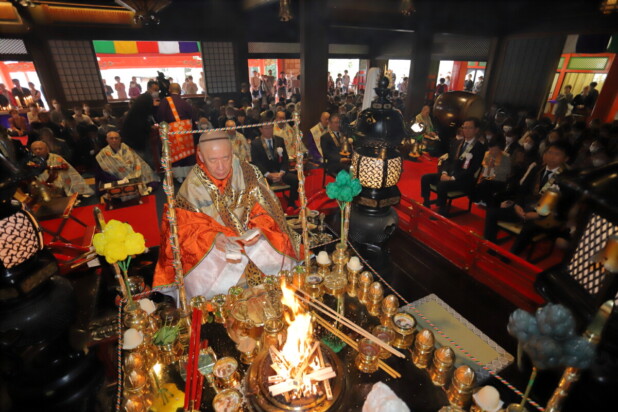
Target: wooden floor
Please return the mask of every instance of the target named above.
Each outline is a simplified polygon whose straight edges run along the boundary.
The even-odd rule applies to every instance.
[[[410,302],[434,293],[508,352],[516,357],[516,340],[509,335],[506,328],[509,316],[516,308],[513,304],[453,265],[436,253],[398,229],[389,242],[389,246],[393,268],[387,280],[404,298]],[[582,380],[574,388],[563,410],[566,412],[591,410],[599,411],[612,410],[607,408],[612,391],[599,382],[595,382],[590,373],[585,373]],[[544,406],[560,379],[561,371],[540,371],[530,397]],[[500,375],[523,392],[527,383],[531,365],[524,361],[524,367],[521,372],[515,363],[506,368]],[[495,378],[491,378],[487,383],[498,389],[505,404],[522,400],[512,390]],[[528,404],[528,411],[538,410]]]

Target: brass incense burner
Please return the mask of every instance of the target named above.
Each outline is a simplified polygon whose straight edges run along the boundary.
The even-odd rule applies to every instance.
[[[314,394],[298,399],[287,398],[283,395],[272,396],[269,390],[269,378],[277,374],[271,367],[272,362],[270,352],[265,350],[259,353],[246,373],[244,384],[245,397],[252,410],[260,412],[289,411],[303,411],[322,412],[336,407],[345,389],[344,374],[344,366],[334,352],[324,345],[320,345],[325,364],[332,367],[337,376],[329,380],[332,393],[332,399],[327,399],[327,395],[321,389]]]

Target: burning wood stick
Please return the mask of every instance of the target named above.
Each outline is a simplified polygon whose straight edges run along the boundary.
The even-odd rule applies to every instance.
[[[316,314],[314,314],[314,318],[320,325],[354,349],[354,350],[358,351],[358,344],[351,338],[344,333],[330,325],[327,321]],[[394,369],[387,364],[383,360],[379,360],[378,365],[383,370],[393,378],[401,378],[401,375]]]
[[[397,356],[405,359],[405,355],[395,349],[361,327],[335,311],[323,303],[317,300],[315,300],[305,292],[299,289],[295,289],[303,296],[296,295],[298,299],[331,318],[342,323],[343,325],[365,337],[375,342],[384,349]]]
[[[301,380],[305,370],[308,366],[313,354],[319,346],[320,342],[316,341],[313,345],[310,351],[303,361],[298,367],[295,372],[296,373],[291,374],[294,378],[296,380]]]
[[[324,380],[324,387],[327,399],[328,400],[332,400],[333,396],[332,391],[330,384],[328,380]],[[324,361],[322,352],[320,347],[318,347],[317,351],[319,364],[322,368],[326,366]]]

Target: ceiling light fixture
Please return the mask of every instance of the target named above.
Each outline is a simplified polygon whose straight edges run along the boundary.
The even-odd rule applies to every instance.
[[[280,21],[284,22],[288,22],[293,19],[293,16],[290,9],[290,0],[280,0],[279,15]]]
[[[414,6],[414,5],[412,0],[403,0],[401,1],[400,10],[401,14],[405,16],[409,16],[417,11],[416,10]]]
[[[116,4],[117,4],[135,13],[134,17],[134,21],[136,24],[151,25],[157,25],[161,22],[157,14],[172,2],[169,0],[115,0]]]

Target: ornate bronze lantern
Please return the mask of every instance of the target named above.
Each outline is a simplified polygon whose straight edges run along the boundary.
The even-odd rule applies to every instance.
[[[355,140],[355,153],[353,154],[351,167],[353,175],[359,179],[363,188],[352,207],[349,236],[361,249],[362,253],[378,267],[384,267],[387,261],[385,244],[395,230],[398,220],[397,214],[391,206],[400,202],[400,192],[397,185],[401,175],[403,163],[398,147],[407,134],[402,114],[394,108],[389,98],[388,79],[383,76],[375,90],[377,97],[370,107],[360,113],[353,133]]]

